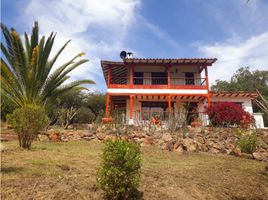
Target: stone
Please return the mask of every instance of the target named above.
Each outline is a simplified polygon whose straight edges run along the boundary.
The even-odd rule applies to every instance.
[[[242,153],[241,152],[241,157],[247,159],[253,159],[253,155],[252,154]]]
[[[149,137],[145,137],[142,144],[144,146],[150,146],[154,144],[154,138],[152,137],[147,136]]]
[[[231,150],[235,148],[235,145],[230,143],[226,143],[224,147],[227,149],[231,149]]]
[[[181,144],[178,148],[174,149],[174,153],[175,152],[179,154],[183,154],[184,151],[182,146]],[[173,148],[174,148],[174,147],[173,146]]]
[[[174,150],[178,149],[181,145],[181,142],[180,141],[176,141],[176,142],[173,147]],[[182,147],[181,146],[181,148],[182,148]]]
[[[268,161],[268,152],[262,149],[258,150],[258,151],[253,153],[254,160],[255,159],[261,161]]]
[[[49,137],[50,141],[55,142],[60,141],[60,133],[58,132],[51,132],[49,135]]]
[[[173,150],[174,144],[175,142],[171,140],[172,141],[167,142],[166,145],[166,150],[171,151]]]
[[[231,154],[236,156],[241,157],[241,150],[238,148],[237,148],[233,149],[233,151],[231,153]]]
[[[49,137],[47,135],[39,134],[38,133],[38,137],[37,135],[39,141],[42,142],[48,142],[49,141]]]
[[[222,150],[223,146],[219,143],[213,143],[212,146],[213,148],[218,150]]]
[[[96,134],[96,137],[100,140],[104,140],[106,136],[106,134],[100,132]]]
[[[187,138],[185,139],[183,139],[182,142],[182,146],[185,151],[190,152],[198,152],[197,144],[196,143],[193,139]]]
[[[174,139],[172,137],[170,134],[163,134],[162,139],[164,142],[168,142]]]
[[[0,144],[0,152],[4,151],[5,149],[4,145],[1,143]]]
[[[210,148],[208,152],[215,154],[221,153],[220,152],[218,149],[212,148],[211,149]]]

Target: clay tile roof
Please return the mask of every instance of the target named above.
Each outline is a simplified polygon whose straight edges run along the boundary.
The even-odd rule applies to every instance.
[[[124,61],[125,64],[163,64],[170,64],[168,63],[177,64],[205,64],[209,66],[218,60],[215,58],[163,58],[126,58]]]
[[[239,91],[228,91],[230,92],[226,91],[211,91],[210,93],[212,97],[248,97],[254,99],[258,97],[259,95],[255,92]]]

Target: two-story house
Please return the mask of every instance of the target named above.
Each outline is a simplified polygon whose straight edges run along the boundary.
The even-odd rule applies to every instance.
[[[124,119],[127,124],[138,124],[150,121],[153,116],[159,116],[163,121],[171,115],[175,116],[181,114],[183,106],[187,103],[188,109],[187,115],[190,124],[191,120],[189,117],[192,113],[198,114],[198,118],[201,119],[203,125],[208,125],[209,122],[206,113],[206,107],[215,102],[222,101],[229,101],[236,102],[242,105],[248,112],[253,113],[251,100],[258,95],[254,93],[239,92],[225,93],[214,93],[209,91],[209,81],[208,68],[218,59],[214,58],[190,58],[166,59],[124,58],[122,62],[106,61],[101,61],[102,70],[107,84],[106,107],[106,120],[115,109],[121,109],[124,114]],[[262,115],[256,114],[255,118],[260,127],[263,127]]]

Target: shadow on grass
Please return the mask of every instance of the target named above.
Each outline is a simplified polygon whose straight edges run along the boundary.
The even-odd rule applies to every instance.
[[[23,171],[25,169],[22,167],[1,167],[1,173],[4,174],[11,173],[15,173]]]

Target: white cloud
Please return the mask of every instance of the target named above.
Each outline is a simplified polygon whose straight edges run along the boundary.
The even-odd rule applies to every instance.
[[[48,1],[36,0],[31,0],[26,7],[25,12],[23,16],[25,21],[30,22],[37,20],[40,25],[40,33],[47,35],[52,31],[57,32],[53,53],[55,53],[64,43],[70,39],[72,40],[60,57],[56,64],[60,64],[65,62],[75,55],[80,52],[86,52],[86,58],[90,58],[90,62],[79,67],[71,74],[74,79],[85,79],[89,78],[94,80],[97,84],[96,86],[103,89],[104,85],[100,64],[100,58],[117,59],[119,58],[119,53],[125,46],[125,39],[131,25],[135,20],[135,13],[140,4],[140,0],[97,0],[81,0],[77,1],[69,0],[52,0]]]
[[[253,36],[245,41],[239,42],[235,42],[217,43],[209,45],[203,45],[197,42],[198,48],[199,53],[200,51],[200,56],[205,57],[214,57],[219,59],[210,69],[209,67],[209,72],[210,82],[214,82],[217,79],[225,80],[229,80],[236,70],[240,67],[250,66],[251,70],[268,70],[268,31],[259,35]],[[241,41],[241,39],[238,40]]]

